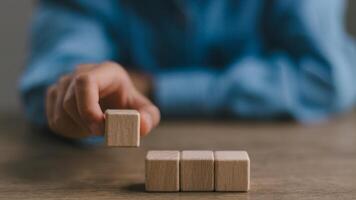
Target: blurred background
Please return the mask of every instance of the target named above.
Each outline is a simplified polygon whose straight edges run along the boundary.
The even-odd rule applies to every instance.
[[[17,81],[20,74],[24,67],[26,59],[26,49],[29,24],[33,10],[34,12],[35,1],[27,0],[1,0],[0,3],[0,89],[1,93],[0,102],[0,112],[8,112],[19,111],[21,110],[17,88]],[[356,1],[351,0],[348,5],[348,11],[346,15],[347,29],[352,35],[356,37]]]

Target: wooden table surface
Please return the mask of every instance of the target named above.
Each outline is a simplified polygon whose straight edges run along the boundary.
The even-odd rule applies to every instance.
[[[141,148],[123,149],[99,147],[93,148],[77,146],[57,139],[31,129],[19,114],[0,114],[0,199],[7,199],[157,199],[288,199],[356,199],[356,114],[349,114],[326,123],[311,126],[301,125],[291,122],[268,122],[214,121],[165,121],[149,136],[143,139]],[[144,191],[144,160],[146,151],[156,149],[162,149],[181,150],[185,149],[236,150],[248,150],[251,160],[251,191],[247,193],[190,192],[172,193],[148,193]]]

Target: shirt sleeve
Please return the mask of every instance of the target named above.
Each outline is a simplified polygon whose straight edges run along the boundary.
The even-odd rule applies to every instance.
[[[30,40],[30,53],[26,68],[20,80],[20,91],[26,115],[29,120],[34,123],[40,125],[45,125],[46,121],[44,107],[44,101],[46,88],[57,80],[62,75],[71,72],[77,64],[81,63],[96,62],[100,62],[104,60],[112,59],[117,50],[112,46],[112,42],[106,26],[103,19],[90,13],[94,13],[98,14],[100,10],[89,10],[96,7],[77,0],[73,1],[65,1],[43,0],[38,2],[38,6],[33,19]],[[96,9],[103,9],[104,4],[98,4]]]
[[[343,19],[345,2],[337,0],[319,1],[301,0],[303,1],[280,1],[272,6],[265,18],[264,27],[264,43],[265,49],[263,53],[257,52],[246,55],[227,66],[226,70],[210,71],[203,68],[197,68],[187,71],[171,70],[157,75],[155,79],[155,99],[161,109],[163,114],[168,116],[221,115],[231,115],[236,117],[253,118],[271,118],[285,116],[289,116],[301,121],[307,122],[324,119],[332,113],[340,112],[351,107],[355,101],[355,57],[356,53],[354,41],[347,35],[344,29]]]

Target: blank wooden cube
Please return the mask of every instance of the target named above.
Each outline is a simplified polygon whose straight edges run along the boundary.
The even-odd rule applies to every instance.
[[[250,160],[248,155],[246,151],[214,151],[215,167],[215,191],[248,191],[250,187]]]
[[[150,151],[147,153],[145,165],[146,171],[146,178],[145,183],[146,191],[169,192],[179,191],[179,167],[180,151]]]
[[[106,116],[105,132],[106,142],[107,146],[130,147],[138,147],[140,143],[140,115],[138,111],[134,110],[106,110],[105,114]]]
[[[181,191],[214,191],[214,157],[212,151],[182,151],[181,156],[180,175],[181,179]]]

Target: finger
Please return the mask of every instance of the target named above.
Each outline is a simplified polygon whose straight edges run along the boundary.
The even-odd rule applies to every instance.
[[[93,133],[90,129],[82,119],[80,115],[78,110],[76,97],[75,92],[75,81],[72,80],[65,96],[64,103],[63,107],[64,107],[66,111],[76,123],[81,124],[81,125],[84,129],[88,130],[89,133]],[[89,64],[81,64],[77,66],[74,72],[74,76],[77,76],[82,73],[90,71],[90,70],[96,66],[96,64],[92,64],[88,63]]]
[[[95,64],[81,64],[77,66],[76,67],[74,73],[75,74],[77,74],[88,71],[96,66]]]
[[[56,86],[52,85],[47,89],[46,96],[46,104],[45,102],[46,115],[47,121],[49,126],[52,127],[53,123],[54,103],[55,105],[56,95]]]
[[[63,105],[62,105],[65,112],[70,116],[73,121],[80,126],[89,133],[91,133],[93,132],[89,129],[81,118],[78,111],[77,107],[76,98],[74,90],[74,86],[73,81],[72,81],[69,86],[63,100]]]
[[[140,131],[142,136],[146,135],[155,127],[159,124],[160,118],[160,114],[159,109],[155,106],[153,104],[150,100],[143,95],[138,92],[134,92],[132,97],[130,101],[130,107],[136,109],[140,112],[141,116],[141,129]]]
[[[54,117],[58,119],[62,114],[63,111],[64,113],[63,104],[63,100],[64,98],[70,83],[71,79],[72,78],[68,75],[65,75],[60,78],[57,85],[57,97],[55,101],[54,108]]]
[[[57,90],[56,97],[56,98],[54,102],[53,121],[53,130],[58,133],[59,133],[68,137],[81,137],[86,136],[91,132],[89,131],[84,131],[86,130],[78,120],[78,122],[73,119],[65,110],[63,104],[64,106],[64,99],[70,85],[72,77],[69,75],[64,75],[66,76],[62,76],[58,82],[56,92]]]
[[[70,138],[78,139],[81,138],[86,137],[90,135],[89,132],[84,129],[83,129],[70,118],[71,117],[64,112],[63,113],[60,118],[56,119],[57,120],[53,122],[53,126],[51,128],[54,133]]]
[[[141,128],[140,132],[142,136],[144,136],[148,134],[151,130],[159,124],[160,118],[160,114],[157,107],[156,107],[152,105],[151,106],[147,106],[143,107],[138,110],[141,114]]]
[[[72,80],[68,87],[67,91],[63,100],[63,107],[67,114],[78,124],[90,133],[97,135],[101,134],[97,131],[93,130],[94,131],[90,130],[93,129],[87,126],[87,125],[82,119],[80,115],[78,110],[76,97],[75,92],[75,81]],[[77,76],[82,73],[90,71],[91,69],[95,67],[95,64],[81,64],[76,67],[76,68],[74,72],[74,76],[78,77]]]
[[[104,63],[92,69],[88,72],[80,74],[76,77],[75,84],[75,95],[76,95],[78,111],[81,117],[90,128],[91,130],[97,132],[99,131],[104,132],[104,115],[101,109],[99,102],[100,97],[105,96],[109,94],[118,93],[117,97],[118,96],[123,99],[126,99],[125,95],[126,94],[122,93],[124,87],[130,84],[124,73],[127,73],[121,69],[119,65],[112,63]]]
[[[103,113],[100,107],[99,102],[99,90],[95,82],[86,76],[81,76],[81,78],[76,80],[74,91],[76,100],[76,104],[79,115],[86,125],[93,133],[98,134],[103,131],[103,126],[101,125],[103,121]]]

